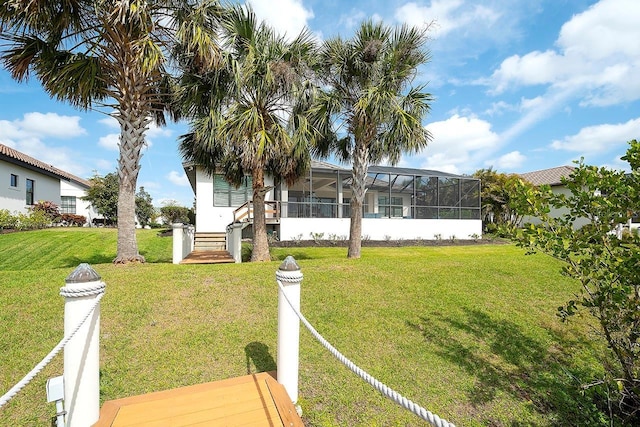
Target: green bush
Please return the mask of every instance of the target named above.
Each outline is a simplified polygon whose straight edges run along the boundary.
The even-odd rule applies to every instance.
[[[16,224],[17,220],[16,216],[12,215],[10,211],[6,209],[0,209],[0,229],[12,229],[16,228]]]

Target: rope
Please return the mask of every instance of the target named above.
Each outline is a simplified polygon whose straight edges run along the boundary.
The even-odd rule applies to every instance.
[[[89,295],[98,295],[96,299],[84,317],[69,335],[63,338],[42,361],[33,368],[28,374],[6,393],[0,398],[0,409],[7,403],[27,385],[28,385],[35,376],[43,370],[60,351],[73,337],[94,311],[97,306],[104,295],[104,283],[101,283],[101,292],[89,291],[85,290],[93,288],[79,288],[80,293],[85,292],[95,292]],[[67,288],[61,288],[60,294],[63,295],[63,290],[73,293]],[[77,296],[85,296],[83,295],[74,295]]]
[[[443,419],[401,395],[378,380],[357,366],[334,347],[311,325],[300,311],[296,309],[286,295],[284,288],[280,280],[277,280],[278,284],[286,301],[301,321],[314,337],[335,357],[349,369],[385,396],[429,423],[436,427],[455,427],[455,425]]]
[[[60,290],[60,295],[64,297],[79,297],[92,296],[100,294],[104,292],[105,288],[104,282],[100,282],[99,284],[91,286],[83,287],[73,287],[75,288],[67,287],[62,287]]]

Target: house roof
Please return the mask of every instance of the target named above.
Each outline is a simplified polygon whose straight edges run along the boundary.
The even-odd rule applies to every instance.
[[[67,181],[73,182],[88,189],[91,185],[90,181],[79,177],[57,168],[18,151],[0,143],[0,159],[26,168],[32,170]]]
[[[575,169],[575,167],[569,166],[562,166],[558,167],[519,174],[519,176],[534,185],[548,185],[553,186],[562,185],[561,178],[569,176]]]

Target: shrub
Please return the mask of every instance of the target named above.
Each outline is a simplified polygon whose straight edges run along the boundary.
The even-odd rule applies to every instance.
[[[62,214],[60,218],[61,222],[65,225],[70,226],[82,226],[87,222],[85,217],[81,215],[69,214]]]
[[[10,211],[6,209],[0,209],[0,229],[15,229],[17,224],[17,217],[13,215],[12,215]]]
[[[48,218],[50,222],[60,222],[60,214],[58,205],[50,201],[39,201],[29,209],[32,213],[38,212],[42,212],[46,218]]]

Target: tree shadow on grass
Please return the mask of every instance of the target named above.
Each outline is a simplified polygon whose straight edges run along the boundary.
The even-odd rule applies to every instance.
[[[252,365],[255,366],[255,373],[274,371],[278,368],[277,367],[276,363],[269,352],[269,347],[265,344],[261,342],[252,342],[245,346],[246,363],[247,369],[247,374],[254,373],[252,370]]]
[[[297,251],[293,250],[294,251],[289,251],[284,254],[280,255],[275,255],[274,254],[273,259],[278,261],[282,261],[288,256],[292,256],[296,261],[308,259],[312,258],[306,253],[304,251],[298,250]]]
[[[574,345],[591,346],[586,342],[572,342],[567,338],[551,331],[552,342],[549,347],[527,335],[520,326],[510,321],[494,319],[488,314],[479,310],[464,309],[463,314],[454,316],[438,313],[422,317],[416,323],[406,322],[410,327],[420,332],[429,344],[434,346],[434,353],[459,366],[476,379],[473,388],[467,392],[469,401],[473,407],[479,408],[490,404],[502,394],[508,394],[518,400],[530,402],[538,413],[556,425],[604,425],[602,413],[589,397],[580,393],[581,380],[590,381],[592,373],[585,371],[572,362],[572,349]],[[503,420],[485,419],[486,425],[504,425]],[[528,424],[512,419],[510,426],[522,426]]]
[[[63,268],[74,268],[83,263],[87,263],[90,265],[105,264],[112,263],[116,255],[108,255],[97,253],[89,255],[82,255],[80,256],[76,255],[68,257],[62,260],[60,267]]]
[[[87,263],[91,265],[104,264],[111,264],[116,257],[116,254],[94,253],[90,255],[82,255],[80,256],[76,255],[65,258],[61,262],[60,268],[73,268],[82,263]],[[155,258],[147,257],[144,251],[140,251],[140,255],[145,256],[145,263],[150,264],[154,264],[159,263],[168,264],[173,261],[169,258]]]

